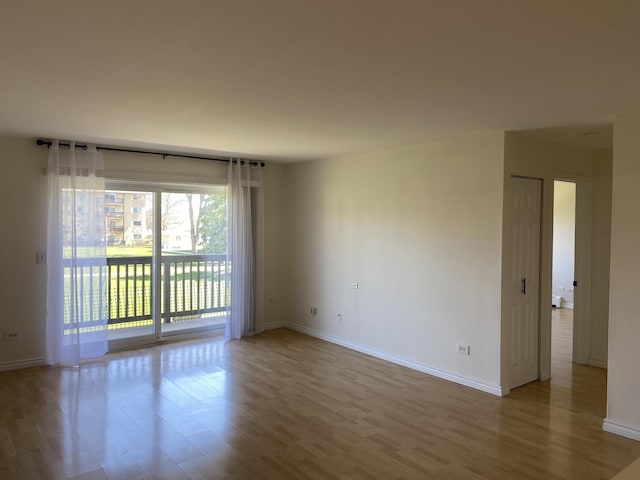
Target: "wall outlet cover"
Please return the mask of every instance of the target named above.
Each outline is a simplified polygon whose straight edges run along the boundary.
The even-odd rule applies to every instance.
[[[4,334],[4,340],[7,341],[13,341],[18,340],[21,338],[21,334],[20,330],[13,330],[9,331],[5,331]]]

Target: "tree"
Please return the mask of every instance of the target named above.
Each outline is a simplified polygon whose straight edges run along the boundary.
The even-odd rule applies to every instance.
[[[179,223],[179,206],[184,200],[177,195],[168,193],[163,193],[161,198],[162,204],[161,213],[161,229],[163,232],[168,230],[175,224]]]
[[[226,203],[226,196],[222,194],[185,194],[187,201],[189,216],[190,235],[192,248],[192,253],[197,253],[199,245],[201,253],[214,254],[221,254],[226,253],[227,241],[226,236],[227,232],[226,225],[227,220]]]
[[[200,211],[201,212],[199,221],[200,225],[200,233],[203,244],[202,252],[209,254],[223,254],[227,252],[227,221],[226,198],[225,194],[218,194],[214,195],[207,195],[208,199]]]
[[[194,211],[193,194],[186,194],[189,211],[190,233],[192,249],[192,253],[197,253],[197,249],[200,238],[201,223],[203,219],[203,212],[206,215],[205,209],[210,201],[209,195],[198,194],[198,205],[197,212]]]

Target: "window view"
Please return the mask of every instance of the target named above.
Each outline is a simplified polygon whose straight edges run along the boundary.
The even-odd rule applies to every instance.
[[[161,249],[162,315],[161,332],[166,333],[197,328],[207,328],[224,325],[230,297],[227,287],[226,195],[223,190],[216,194],[161,193]]]
[[[106,229],[105,236],[107,263],[107,303],[109,314],[108,320],[109,340],[144,335],[151,335],[155,333],[153,312],[153,192],[106,191],[105,196],[105,221]]]
[[[105,224],[105,240],[108,272],[107,279],[109,339],[116,340],[159,333],[165,335],[224,326],[229,299],[226,280],[227,269],[226,244],[226,197],[224,189],[210,193],[163,193],[108,190],[104,198]],[[160,260],[156,263],[154,256],[154,241],[159,241]],[[154,319],[155,295],[160,295],[159,314]],[[160,223],[160,240],[155,238],[154,219]],[[159,212],[154,212],[156,194],[160,196]],[[158,287],[154,288],[155,278],[160,278]],[[155,275],[156,264],[160,271],[159,277]]]

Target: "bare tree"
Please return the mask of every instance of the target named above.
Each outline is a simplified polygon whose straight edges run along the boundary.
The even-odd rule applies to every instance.
[[[197,253],[197,249],[200,238],[200,232],[202,224],[202,214],[210,200],[209,195],[199,194],[197,195],[198,199],[198,209],[196,214],[194,211],[193,194],[186,194],[189,209],[190,231],[192,249],[192,253]]]
[[[161,227],[162,231],[167,231],[178,222],[179,215],[178,208],[179,204],[183,201],[177,194],[162,194]]]

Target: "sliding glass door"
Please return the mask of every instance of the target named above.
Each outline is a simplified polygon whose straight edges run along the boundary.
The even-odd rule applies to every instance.
[[[228,288],[226,235],[227,231],[226,192],[224,187],[203,188],[186,186],[178,189],[147,185],[130,190],[128,185],[113,183],[113,188],[105,193],[105,241],[107,253],[108,283],[109,333],[110,349],[141,343],[152,343],[161,337],[224,328],[229,306],[230,296]]]
[[[217,191],[199,192],[161,192],[162,221],[161,270],[162,309],[161,334],[166,335],[207,329],[224,327],[229,303],[226,278],[227,268],[226,227],[226,195],[223,188]]]
[[[108,336],[110,341],[128,338],[150,336],[155,335],[154,315],[154,287],[153,283],[154,273],[153,251],[154,237],[154,193],[146,191],[109,190],[105,191],[105,236],[108,276]]]

